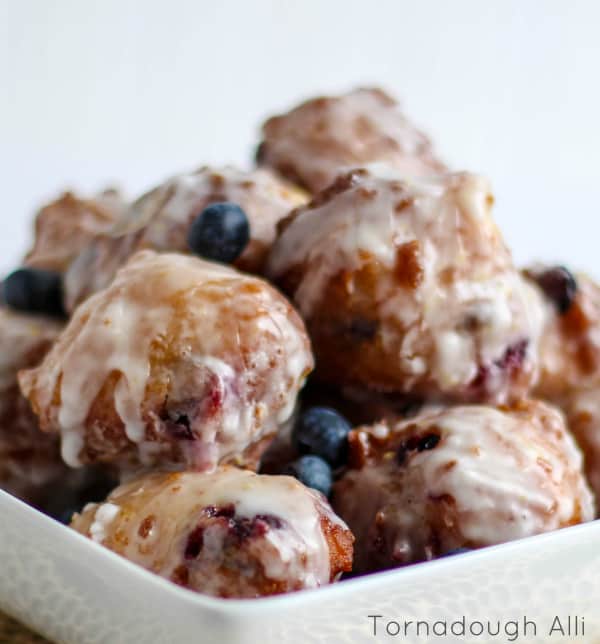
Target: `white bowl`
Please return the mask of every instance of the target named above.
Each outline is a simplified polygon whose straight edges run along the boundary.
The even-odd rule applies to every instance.
[[[600,521],[437,561],[346,581],[326,588],[257,600],[221,600],[189,592],[132,564],[0,491],[0,609],[56,642],[68,644],[227,644],[231,643],[292,644],[396,641],[411,642],[579,642],[583,643],[600,641]],[[460,636],[464,615],[467,636]],[[440,636],[446,619],[448,636]],[[404,636],[404,621],[412,621]],[[425,621],[416,633],[416,620]],[[478,620],[485,630],[480,636]],[[531,622],[525,631],[524,618]],[[500,635],[495,635],[500,620]],[[488,635],[488,620],[493,634]]]

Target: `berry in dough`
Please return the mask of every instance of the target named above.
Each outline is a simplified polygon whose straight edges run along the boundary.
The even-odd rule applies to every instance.
[[[65,271],[70,263],[89,242],[98,235],[107,231],[125,210],[125,204],[121,195],[114,188],[105,191],[90,199],[81,198],[68,191],[57,199],[40,209],[35,220],[35,235],[34,244],[24,261],[27,266],[60,272]]]
[[[510,409],[484,406],[461,406],[424,411],[415,417],[392,425],[384,423],[358,428],[350,434],[350,467],[334,486],[332,504],[337,513],[346,521],[356,537],[355,572],[370,572],[435,558],[461,547],[478,548],[522,538],[594,519],[594,500],[583,475],[581,453],[566,429],[561,413],[541,401],[520,402]]]
[[[232,268],[190,256],[140,251],[120,270],[110,287],[94,295],[77,308],[70,322],[40,366],[20,373],[20,384],[38,416],[42,430],[61,434],[63,459],[72,466],[90,462],[177,463],[204,470],[213,468],[221,461],[234,461],[254,467],[267,442],[292,413],[298,392],[313,365],[310,343],[300,318],[282,295],[261,279],[240,273]]]
[[[210,474],[188,472],[147,474],[116,489],[103,504],[89,504],[71,523],[74,529],[128,559],[186,588],[218,597],[251,598],[322,586],[334,581],[351,567],[353,538],[347,527],[333,512],[324,497],[290,477],[261,475],[231,467],[224,467]]]
[[[539,265],[526,270],[526,274],[539,288],[544,297],[545,313],[545,323],[540,346],[540,378],[535,390],[536,395],[561,407],[566,415],[568,424],[583,451],[586,474],[596,495],[600,495],[600,287],[587,275],[580,273],[574,274],[565,267]]]
[[[132,254],[141,249],[150,249],[158,251],[189,252],[188,244],[190,229],[206,207],[214,203],[226,202],[237,205],[246,213],[250,226],[250,239],[244,251],[234,263],[239,269],[260,274],[270,246],[276,234],[276,225],[290,210],[306,201],[305,193],[277,177],[267,169],[250,171],[243,171],[229,166],[222,168],[203,167],[196,171],[175,176],[139,198],[111,230],[93,240],[70,266],[65,279],[65,302],[67,310],[72,311],[79,302],[109,284],[118,270]]]
[[[567,396],[573,391],[600,378],[600,287],[594,281],[584,274],[574,274],[563,267],[551,267],[537,266],[527,270],[526,274],[540,289],[544,303],[544,324],[539,353],[540,373],[535,392],[537,396],[559,403],[562,397]]]
[[[465,172],[418,179],[402,179],[393,171],[359,169],[342,176],[306,206],[296,210],[280,224],[280,234],[270,253],[268,275],[288,293],[307,323],[317,360],[317,377],[334,385],[407,395],[417,398],[503,403],[523,396],[535,380],[537,346],[543,320],[541,296],[519,273],[490,214],[493,199],[487,180]]]
[[[353,167],[378,162],[387,163],[403,175],[416,176],[442,173],[446,168],[436,156],[428,138],[403,115],[396,101],[378,88],[360,88],[339,96],[318,97],[307,101],[285,114],[270,118],[263,126],[263,139],[257,154],[257,163],[273,168],[284,176],[315,193],[327,187],[339,173]]]

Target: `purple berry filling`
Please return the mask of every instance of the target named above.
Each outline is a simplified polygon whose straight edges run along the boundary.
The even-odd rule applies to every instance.
[[[489,381],[493,374],[499,370],[504,371],[509,379],[513,373],[521,369],[527,355],[527,351],[529,344],[529,340],[523,339],[509,346],[502,357],[496,360],[490,365],[480,365],[477,374],[470,384],[469,389],[474,392],[483,391],[487,389]]]
[[[227,536],[238,547],[245,541],[252,538],[261,537],[271,529],[281,529],[284,524],[282,520],[276,516],[265,514],[257,515],[252,518],[242,517],[235,517],[235,507],[232,503],[224,506],[207,506],[203,511],[204,517],[200,524],[191,531],[188,537],[184,551],[184,559],[189,560],[196,559],[201,553],[204,543],[204,533],[209,524],[206,520],[213,520],[226,528]]]

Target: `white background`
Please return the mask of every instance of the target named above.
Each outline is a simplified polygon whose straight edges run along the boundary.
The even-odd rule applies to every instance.
[[[454,167],[482,172],[491,178],[496,194],[496,216],[520,263],[535,257],[564,260],[600,276],[600,127],[600,4],[593,2],[514,0],[391,1],[339,0],[252,1],[0,0],[0,270],[17,263],[29,240],[31,211],[41,202],[67,186],[92,191],[117,180],[132,196],[172,173],[205,163],[248,162],[262,118],[314,93],[335,92],[358,84],[379,83],[400,97],[408,114],[434,136],[444,156]]]

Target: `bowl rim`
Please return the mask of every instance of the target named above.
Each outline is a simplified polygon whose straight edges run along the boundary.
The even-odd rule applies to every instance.
[[[438,571],[448,574],[452,569],[464,568],[464,562],[481,563],[485,559],[504,559],[523,551],[543,549],[550,541],[557,546],[562,542],[571,543],[574,536],[584,537],[589,532],[589,538],[600,538],[600,519],[468,552],[456,557],[448,557],[355,577],[322,587],[267,597],[227,599],[214,597],[184,588],[124,558],[20,500],[0,488],[0,509],[4,505],[29,521],[41,522],[44,528],[74,546],[75,557],[82,548],[87,548],[99,562],[104,561],[107,565],[120,567],[147,584],[152,584],[155,590],[167,592],[189,605],[231,616],[243,617],[251,615],[256,618],[256,613],[272,614],[273,610],[289,610],[300,604],[307,606],[325,599],[329,600],[342,599],[358,592],[368,592],[371,588],[395,582],[406,584],[418,577],[424,577]]]

